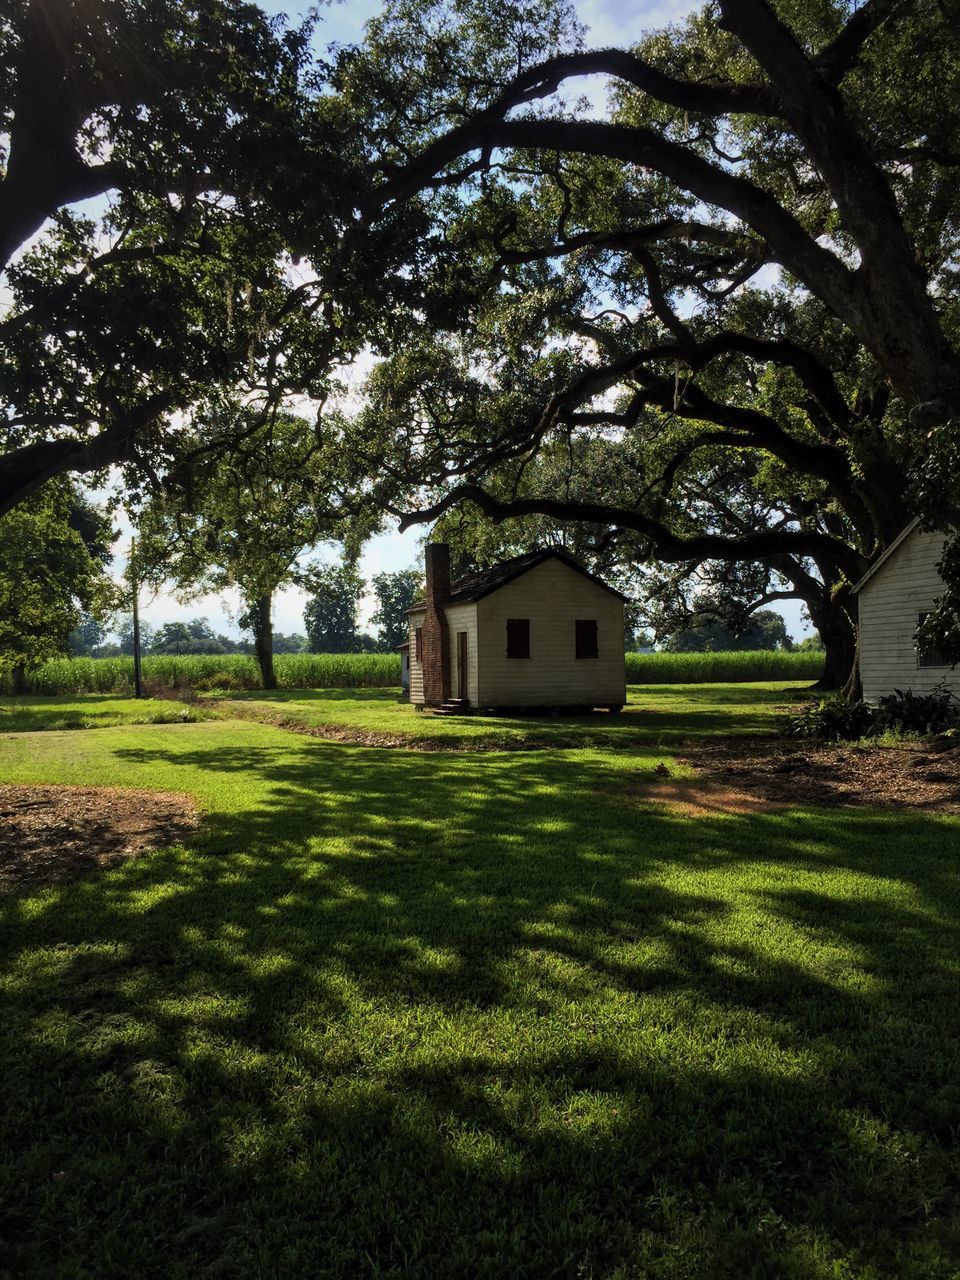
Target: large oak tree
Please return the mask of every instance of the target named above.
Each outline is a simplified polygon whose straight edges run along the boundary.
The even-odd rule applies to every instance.
[[[900,528],[922,493],[907,499],[906,474],[950,429],[960,389],[953,279],[958,241],[958,58],[942,8],[922,0],[870,0],[856,12],[846,4],[771,6],[763,0],[721,0],[675,31],[651,37],[638,48],[563,52],[508,77],[483,61],[467,40],[459,64],[444,43],[447,95],[435,94],[429,115],[391,94],[386,40],[370,48],[364,82],[384,85],[383,162],[377,209],[422,200],[448,235],[435,280],[452,319],[438,340],[437,312],[426,313],[419,353],[403,353],[380,378],[378,410],[394,409],[396,477],[421,475],[419,516],[430,519],[466,499],[496,520],[536,514],[635,533],[659,558],[760,560],[847,615],[849,584]],[[721,482],[710,483],[703,503],[682,505],[683,485],[719,474],[734,488],[754,474],[770,475],[771,459],[783,476],[779,514],[737,530]],[[583,450],[583,441],[601,442],[606,480],[592,489],[579,468],[559,487],[550,465],[540,486],[532,462],[550,450]],[[590,119],[555,94],[586,76],[605,75],[615,87],[616,109],[609,119]],[[438,6],[407,6],[392,10],[395,33]],[[411,401],[423,409],[404,431],[399,420]],[[421,42],[423,65],[436,65],[429,42]]]
[[[328,92],[311,48],[311,24],[295,27],[242,0],[11,0],[0,18],[0,260],[8,303],[0,323],[0,513],[55,475],[127,464],[130,488],[159,480],[183,458],[179,429],[185,417],[208,421],[223,396],[241,396],[267,419],[292,392],[323,401],[332,369],[389,327],[389,307],[364,306],[369,284],[392,274],[351,243],[358,201],[358,135]],[[389,259],[391,219],[377,241]]]

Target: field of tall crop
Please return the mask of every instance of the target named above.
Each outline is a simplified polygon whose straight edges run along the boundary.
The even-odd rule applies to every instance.
[[[626,654],[627,682],[642,684],[678,684],[817,679],[822,672],[823,654],[814,652],[792,653],[768,651]],[[274,661],[278,681],[282,688],[346,688],[399,686],[400,662],[398,653],[379,654],[279,654]],[[238,689],[259,687],[258,669],[252,655],[147,656],[143,661],[144,682],[152,692],[181,688],[211,689],[221,687]],[[130,693],[133,688],[133,660],[128,657],[112,658],[63,658],[49,661],[27,675],[27,693],[40,694]],[[0,676],[0,692],[12,693],[9,673]]]
[[[273,662],[280,687],[291,688],[390,687],[400,683],[400,659],[397,653],[379,654],[279,654]],[[261,684],[256,660],[248,654],[221,655],[148,656],[143,659],[142,669],[145,685],[154,691],[181,688],[257,688]],[[43,694],[130,693],[133,689],[133,661],[131,657],[112,658],[62,658],[49,661],[27,675],[27,693]],[[8,693],[12,690],[8,672],[0,680],[0,691]]]
[[[644,654],[631,652],[626,655],[627,683],[648,684],[678,684],[796,680],[817,680],[823,672],[823,652],[792,652],[757,650],[747,651],[671,653],[663,652]]]

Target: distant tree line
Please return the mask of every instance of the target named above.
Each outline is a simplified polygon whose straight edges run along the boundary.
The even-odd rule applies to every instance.
[[[273,654],[308,652],[329,653],[390,652],[407,639],[407,610],[422,588],[422,577],[416,569],[374,574],[370,584],[378,605],[370,620],[379,631],[375,637],[360,629],[359,616],[361,599],[367,594],[368,583],[353,570],[341,565],[315,570],[312,579],[313,590],[304,612],[306,634],[273,632],[272,643]],[[251,635],[235,638],[214,630],[206,617],[168,622],[158,627],[141,621],[141,653],[163,655],[255,653],[255,643]],[[83,612],[69,633],[67,648],[73,656],[112,657],[133,654],[133,619],[124,616],[111,631],[108,622]]]
[[[163,655],[253,653],[253,640],[244,637],[238,639],[213,630],[206,617],[169,622],[157,627],[141,621],[141,653]],[[69,652],[74,656],[114,657],[133,654],[133,627],[131,619],[125,618],[116,627],[112,641],[107,625],[85,614],[69,636]],[[307,641],[303,635],[274,633],[274,651],[280,653],[305,651]]]
[[[350,566],[340,565],[317,570],[313,577],[312,593],[304,612],[308,651],[319,653],[343,653],[393,650],[406,641],[408,629],[406,612],[423,589],[423,580],[419,571],[411,569],[391,573],[383,572],[373,576],[370,586],[378,604],[370,622],[379,629],[376,639],[361,631],[359,621],[360,601],[367,592],[367,583]]]
[[[675,632],[668,637],[663,647],[670,652],[757,650],[771,650],[792,651],[795,646],[781,615],[772,610],[757,610],[750,618],[743,630],[736,630],[720,616],[711,612],[695,615],[690,625]]]

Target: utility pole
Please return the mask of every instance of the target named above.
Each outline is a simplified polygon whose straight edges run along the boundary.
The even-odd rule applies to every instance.
[[[132,596],[133,648],[135,698],[139,699],[143,698],[141,663],[140,629],[139,610],[139,585],[136,569],[135,539],[132,539],[128,567],[128,572]]]

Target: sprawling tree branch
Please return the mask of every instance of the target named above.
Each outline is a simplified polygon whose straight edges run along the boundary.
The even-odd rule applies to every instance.
[[[815,66],[826,79],[835,84],[856,65],[865,42],[880,25],[905,12],[913,0],[867,0],[864,4],[856,10],[837,37],[818,54],[815,60]]]
[[[829,371],[806,349],[785,340],[759,339],[741,334],[723,332],[698,343],[685,334],[678,341],[629,354],[607,364],[586,370],[563,391],[552,397],[525,448],[533,447],[557,421],[568,418],[577,406],[633,377],[643,382],[632,397],[631,410],[634,420],[646,404],[687,419],[712,423],[736,431],[740,447],[765,449],[807,474],[817,475],[844,492],[851,490],[850,462],[842,449],[826,443],[814,444],[794,438],[768,415],[752,408],[717,401],[694,384],[687,384],[679,397],[674,379],[649,373],[649,367],[659,362],[681,361],[692,369],[700,369],[722,354],[739,353],[792,368],[807,388],[840,423],[848,422],[851,414]]]
[[[775,84],[785,117],[829,187],[844,224],[858,246],[861,260],[849,305],[839,309],[823,290],[805,280],[859,335],[912,403],[929,395],[932,388],[955,396],[960,389],[960,368],[938,322],[916,254],[904,226],[890,182],[873,155],[868,142],[850,116],[840,93],[808,58],[793,35],[765,0],[720,0],[724,25],[737,35]],[[904,355],[909,355],[910,377],[905,377]],[[911,326],[902,325],[905,309],[911,315]],[[947,370],[949,386],[942,385]]]
[[[849,314],[857,288],[856,276],[832,253],[818,244],[776,199],[754,183],[712,164],[685,146],[667,139],[653,129],[601,122],[574,122],[555,120],[481,120],[458,127],[428,146],[418,158],[378,190],[379,204],[402,199],[425,186],[459,157],[472,151],[517,148],[591,154],[657,170],[705,202],[719,205],[745,222],[770,245],[771,255],[841,315]]]
[[[682,110],[716,114],[777,115],[777,98],[764,86],[733,83],[714,84],[684,80],[668,75],[636,55],[618,47],[559,55],[546,59],[516,76],[510,84],[477,118],[501,118],[518,106],[551,96],[565,80],[584,76],[607,75],[618,78],[663,102]]]
[[[824,557],[856,576],[865,565],[845,543],[816,531],[762,529],[735,538],[711,533],[688,537],[680,537],[658,522],[635,510],[601,503],[591,503],[542,498],[500,500],[476,484],[463,484],[451,490],[430,507],[412,512],[396,512],[401,532],[416,524],[434,522],[451,507],[464,502],[471,502],[496,524],[511,518],[532,515],[544,515],[559,521],[612,525],[640,533],[651,542],[660,558],[672,562],[714,559],[753,560],[780,554]]]
[[[80,5],[32,3],[26,7],[16,72],[16,90],[10,127],[9,158],[0,186],[0,268],[6,265],[18,248],[64,205],[104,193],[118,181],[120,171],[113,163],[89,163],[78,151],[77,133],[86,116],[98,108],[116,100],[122,88],[115,75],[107,75],[103,64],[84,81],[78,72],[81,50],[88,40],[87,24],[96,26],[102,14],[84,14]],[[138,70],[138,61],[126,50],[128,75]]]
[[[694,241],[732,250],[739,256],[760,264],[769,260],[769,252],[763,243],[732,230],[695,220],[675,218],[633,228],[625,228],[610,232],[583,232],[560,239],[550,244],[523,249],[501,249],[500,260],[504,265],[519,265],[551,258],[568,256],[584,249],[604,249],[614,251],[633,252],[636,248],[671,240]]]
[[[68,437],[34,442],[0,454],[0,517],[35,491],[47,480],[67,472],[91,472],[128,460],[139,432],[171,408],[172,400],[170,396],[153,396],[133,410],[118,416],[117,420],[91,437],[78,439]]]
[[[708,162],[693,146],[673,140],[654,128],[616,123],[505,117],[516,104],[552,92],[567,75],[603,71],[636,86],[658,101],[692,110],[707,109],[703,86],[659,78],[631,55],[613,56],[616,50],[552,59],[523,73],[485,110],[436,139],[378,190],[375,203],[384,205],[437,182],[457,184],[468,171],[450,168],[463,157],[479,153],[469,172],[489,166],[496,150],[520,149],[607,157],[656,171],[698,199],[726,210],[752,230],[774,259],[794,275],[857,335],[909,406],[938,397],[952,404],[960,393],[960,363],[945,337],[887,178],[830,76],[849,64],[872,30],[908,0],[871,0],[815,64],[764,0],[723,0],[724,21],[770,77],[763,112],[784,117],[827,186],[861,257],[855,271],[807,232],[782,203],[756,183],[722,165]],[[728,115],[742,108],[742,101],[725,86],[711,109]]]

